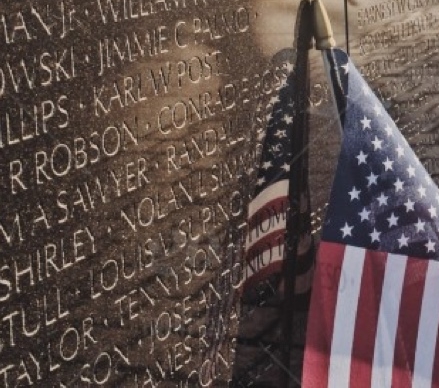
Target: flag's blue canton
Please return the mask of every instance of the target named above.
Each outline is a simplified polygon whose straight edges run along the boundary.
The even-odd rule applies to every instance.
[[[272,97],[269,103],[273,107],[271,112],[267,118],[268,122],[265,134],[261,133],[261,138],[265,136],[255,192],[255,197],[268,186],[283,179],[288,179],[290,169],[291,157],[291,140],[292,136],[294,104],[293,105],[294,91],[292,65],[288,64],[287,68],[289,75],[287,79],[283,81],[278,95]]]
[[[323,234],[324,240],[417,257],[439,258],[438,222],[439,218],[439,190],[385,110],[343,51],[334,50],[335,64],[345,87],[347,86],[347,102],[342,147]]]

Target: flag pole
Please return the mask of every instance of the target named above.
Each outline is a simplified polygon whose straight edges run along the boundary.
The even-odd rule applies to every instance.
[[[325,7],[322,0],[313,0],[313,16],[314,30],[315,46],[317,50],[325,50],[334,48],[336,45],[330,20]]]
[[[333,100],[335,103],[339,113],[336,115],[340,117],[338,121],[340,134],[343,135],[344,114],[345,108],[345,98],[340,80],[338,76],[332,77],[330,73],[333,66],[328,65],[328,61],[333,63],[335,60],[333,50],[332,50],[336,45],[330,20],[322,0],[313,0],[313,12],[314,34],[316,45],[316,49],[322,51],[322,55],[326,71],[327,71],[329,80],[334,79],[338,82],[330,82],[330,89]]]
[[[305,187],[306,178],[304,170],[306,165],[304,160],[307,156],[308,130],[308,115],[307,111],[309,98],[309,78],[308,55],[312,39],[312,3],[308,0],[302,0],[299,8],[299,12],[296,23],[296,61],[294,70],[297,90],[294,101],[296,114],[293,123],[290,154],[294,156],[289,174],[289,186],[288,195],[290,204],[286,227],[285,245],[283,273],[284,281],[284,290],[282,318],[283,347],[281,363],[286,367],[285,373],[281,374],[279,387],[289,388],[292,377],[291,368],[291,349],[293,342],[293,329],[296,300],[295,293],[298,252],[301,233],[302,218],[301,211],[301,200]]]
[[[285,348],[283,354],[283,363],[289,370],[291,363],[291,349],[295,310],[295,291],[297,268],[298,250],[302,231],[303,217],[301,213],[302,198],[306,184],[306,163],[309,133],[309,117],[307,112],[309,92],[309,78],[308,55],[297,56],[296,65],[297,94],[295,101],[297,113],[293,125],[293,132],[291,153],[298,156],[292,163],[292,167],[290,171],[289,183],[290,214],[287,220],[287,228],[284,267],[284,290],[283,329]],[[335,42],[327,13],[321,0],[315,0],[310,2],[303,2],[304,12],[299,21],[300,25],[297,28],[297,36],[302,38],[297,43],[297,50],[309,50],[313,34],[316,41],[316,49],[325,50],[335,47]],[[290,375],[286,373],[281,376],[281,387],[290,387]]]

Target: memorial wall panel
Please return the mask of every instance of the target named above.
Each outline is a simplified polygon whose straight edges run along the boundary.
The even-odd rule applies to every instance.
[[[0,5],[0,278],[0,386],[9,386],[188,386],[225,385],[230,378],[237,316],[235,290],[239,287],[241,272],[239,259],[249,187],[247,172],[256,162],[255,125],[264,128],[265,112],[256,110],[260,97],[275,91],[286,76],[285,66],[267,66],[258,46],[253,44],[253,30],[258,16],[249,1],[169,0],[69,0],[57,1],[14,1]]]
[[[270,315],[238,302],[243,273],[242,256],[246,234],[247,205],[254,189],[263,136],[275,97],[294,63],[293,32],[298,3],[279,0],[76,0],[19,0],[0,5],[0,386],[85,387],[167,387],[228,386],[234,369],[234,386],[270,386],[282,370],[269,343],[251,350],[237,345],[238,323],[249,332],[278,314],[275,304]],[[332,0],[326,1],[340,47],[348,42],[352,57],[411,142],[434,178],[439,174],[436,127],[439,4],[433,0],[349,1],[347,38],[343,3]],[[312,52],[310,171],[314,234],[318,238],[334,170],[340,137],[320,54]],[[291,369],[299,375],[306,318],[300,316],[294,327],[297,353]],[[275,331],[272,343],[282,338]]]

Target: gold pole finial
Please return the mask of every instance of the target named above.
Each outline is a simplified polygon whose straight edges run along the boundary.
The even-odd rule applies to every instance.
[[[316,49],[321,50],[329,49],[335,47],[336,43],[333,37],[333,33],[330,21],[325,7],[321,0],[314,0],[313,3],[314,27],[314,36],[316,43]]]

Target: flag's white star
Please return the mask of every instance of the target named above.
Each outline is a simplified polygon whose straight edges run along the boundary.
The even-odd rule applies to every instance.
[[[392,170],[393,170],[393,165],[394,161],[391,161],[387,156],[386,161],[383,162],[384,168],[385,166],[385,171]]]
[[[371,174],[365,178],[368,180],[368,187],[372,186],[374,184],[376,185],[377,183],[378,175],[375,175],[372,171]]]
[[[258,179],[257,184],[257,185],[261,186],[266,180],[264,177],[262,177]]]
[[[285,163],[280,167],[284,170],[286,171],[284,172],[289,172],[290,170],[290,165],[286,163]]]
[[[347,222],[346,222],[344,227],[339,230],[341,230],[343,234],[343,238],[347,237],[348,236],[352,236],[352,232],[353,226],[349,226]]]
[[[393,136],[393,130],[388,124],[384,129],[388,137],[389,137]]]
[[[280,130],[280,129],[276,131],[275,136],[279,138],[279,139],[283,139],[281,138],[287,137],[286,132],[286,130]]]
[[[369,234],[371,238],[372,242],[372,243],[376,241],[379,242],[380,240],[380,236],[381,232],[378,232],[375,227],[373,231],[373,232]]]
[[[417,190],[421,198],[426,197],[426,190],[421,184]]]
[[[389,223],[389,228],[393,226],[397,226],[399,217],[396,217],[394,213],[391,213],[391,215],[387,220]]]
[[[247,170],[247,174],[250,175],[256,170],[252,167],[251,167]]]
[[[271,146],[270,151],[273,153],[277,153],[282,151],[282,148],[280,144],[276,144],[276,145]]]
[[[360,120],[362,124],[363,128],[363,130],[367,129],[371,129],[371,120],[369,119],[365,116],[364,117],[362,120]]]
[[[293,118],[289,115],[285,114],[283,118],[283,121],[288,125],[292,123],[293,122]]]
[[[350,196],[350,200],[353,201],[355,199],[359,200],[359,195],[361,192],[361,191],[356,189],[356,187],[353,187],[351,191],[348,193]]]
[[[430,239],[429,239],[427,243],[426,242],[425,246],[427,250],[427,252],[435,252],[435,247],[436,243]]]
[[[286,68],[289,73],[293,71],[294,69],[294,64],[289,62],[287,62],[285,66],[286,66]]]
[[[436,218],[437,216],[437,210],[432,204],[428,210],[430,214],[431,219],[432,218]]]
[[[370,220],[369,219],[369,216],[371,212],[369,211],[365,208],[363,208],[363,209],[359,214],[361,218],[361,222],[366,221]]]
[[[406,169],[407,173],[408,171],[409,177],[414,177],[415,175],[415,168],[413,166],[409,165],[410,166]]]
[[[366,161],[368,154],[363,153],[363,151],[359,151],[361,152],[355,157],[358,159],[358,165],[360,165],[364,163],[365,165],[366,163]]]
[[[377,196],[378,203],[379,201],[379,206],[383,206],[387,205],[388,196],[385,196],[384,193],[380,193],[382,194],[378,197]]]
[[[374,140],[370,143],[372,143],[374,147],[374,151],[377,151],[378,149],[382,149],[382,140],[379,140],[377,136],[375,136]]]
[[[376,116],[381,116],[382,114],[382,109],[379,105],[375,105],[373,109],[374,109]]]
[[[416,228],[418,233],[425,230],[425,222],[422,222],[421,219],[418,218],[418,222],[415,225]]]
[[[271,161],[267,161],[263,163],[262,168],[264,169],[268,169],[273,166],[272,162]]]
[[[401,145],[397,145],[399,146],[396,149],[396,151],[398,155],[398,157],[400,157],[404,156],[404,152],[405,152],[403,147]]]
[[[270,102],[270,103],[274,105],[275,103],[280,102],[280,100],[279,96],[276,95],[276,96],[271,97]]]
[[[344,73],[345,75],[349,73],[349,62],[344,65],[342,65],[340,66],[344,69]]]
[[[403,189],[404,182],[399,179],[401,178],[397,178],[396,182],[394,184],[396,192],[402,191]]]
[[[415,203],[409,199],[404,203],[404,205],[406,208],[406,212],[413,211],[414,211],[414,207]]]
[[[401,248],[405,246],[406,247],[408,247],[408,239],[409,241],[408,236],[407,238],[403,232],[401,236],[399,239],[396,240],[399,242],[399,248]]]

